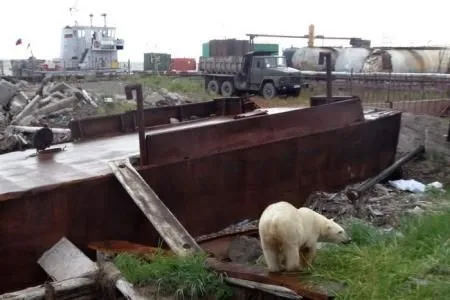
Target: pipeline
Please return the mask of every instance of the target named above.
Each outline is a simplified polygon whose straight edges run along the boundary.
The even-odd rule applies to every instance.
[[[349,80],[347,79],[361,80],[365,80],[372,79],[377,80],[400,81],[412,81],[410,80],[419,81],[433,81],[437,80],[448,81],[450,82],[450,74],[438,73],[392,73],[384,72],[362,73],[340,72],[332,72],[333,80],[340,79]],[[315,80],[326,80],[327,74],[326,72],[316,71],[301,71],[304,79]]]

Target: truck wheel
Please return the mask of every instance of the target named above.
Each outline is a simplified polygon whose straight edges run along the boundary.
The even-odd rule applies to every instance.
[[[292,95],[295,97],[299,97],[301,92],[301,89],[297,89],[293,91]]]
[[[208,91],[218,94],[219,90],[219,86],[216,80],[212,80],[208,82],[207,89]]]
[[[277,92],[275,87],[273,83],[269,82],[268,82],[263,85],[262,93],[263,97],[267,100],[271,99],[275,97]]]
[[[221,95],[225,97],[231,97],[234,93],[234,88],[233,84],[229,81],[225,81],[222,83],[221,90]]]

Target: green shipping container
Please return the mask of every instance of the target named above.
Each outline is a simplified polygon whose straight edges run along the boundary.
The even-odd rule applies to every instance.
[[[279,45],[277,44],[263,44],[255,43],[255,51],[264,51],[271,52],[276,55],[279,55]]]
[[[152,71],[157,72],[155,71],[161,72],[168,71],[171,61],[171,54],[163,53],[144,53],[144,71]]]
[[[210,55],[210,46],[209,42],[207,42],[202,44],[202,56],[205,57],[209,57]]]

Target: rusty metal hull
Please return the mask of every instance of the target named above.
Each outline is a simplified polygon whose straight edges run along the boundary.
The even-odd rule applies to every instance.
[[[348,184],[357,182],[374,175],[394,162],[400,125],[400,113],[392,112],[377,119],[358,122],[342,127],[306,135],[287,136],[261,144],[255,144],[240,148],[229,147],[228,150],[177,161],[140,168],[139,172],[192,236],[197,236],[220,230],[230,224],[249,218],[258,218],[263,209],[272,202],[284,200],[299,206],[303,204],[307,196],[314,190],[336,191]],[[90,242],[105,240],[125,240],[154,246],[158,241],[158,234],[112,174],[104,175],[25,190],[11,194],[0,202],[0,242],[0,293],[18,289],[43,282],[47,276],[35,262],[41,254],[64,236],[94,259],[94,253],[86,248]]]

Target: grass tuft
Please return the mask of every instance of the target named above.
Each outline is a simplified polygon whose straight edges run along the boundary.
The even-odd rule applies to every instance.
[[[326,281],[335,281],[344,282],[346,287],[337,293],[337,299],[447,299],[450,294],[450,209],[439,213],[405,217],[402,221],[399,229],[401,236],[391,232],[385,233],[370,225],[357,221],[351,221],[347,228],[355,242],[348,246],[335,246],[327,247],[321,250],[314,264],[314,269],[312,281],[318,283]]]
[[[132,283],[138,286],[152,285],[156,287],[159,294],[164,295],[174,295],[179,298],[196,298],[213,295],[218,299],[227,299],[231,297],[232,291],[230,287],[225,284],[221,276],[209,269],[205,262],[206,256],[200,254],[187,257],[169,256],[165,256],[161,254],[157,254],[150,260],[130,254],[120,254],[115,258],[114,262],[125,278]]]

